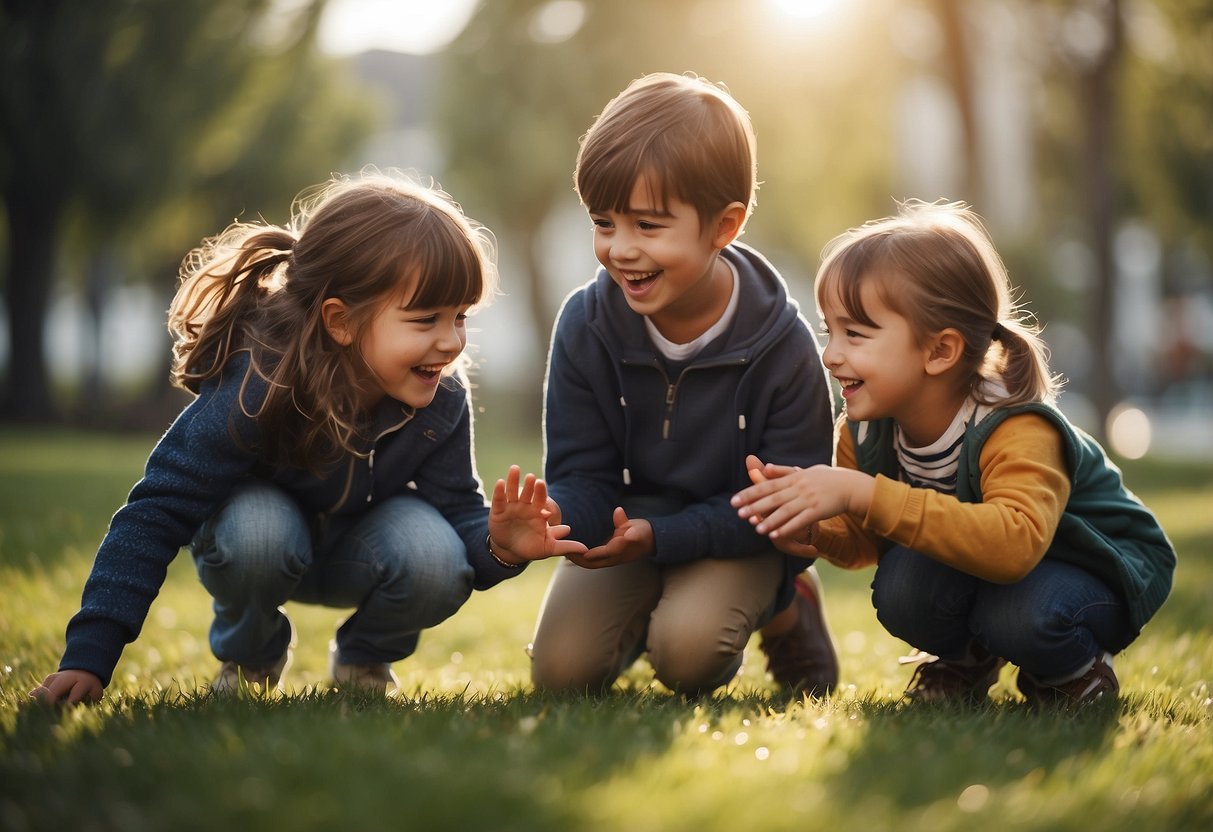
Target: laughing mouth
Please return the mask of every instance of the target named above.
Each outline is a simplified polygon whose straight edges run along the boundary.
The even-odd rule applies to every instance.
[[[413,372],[417,374],[427,381],[431,381],[441,375],[447,364],[437,364],[435,365],[418,365],[413,368]]]
[[[862,386],[863,382],[862,380],[850,378],[836,378],[841,387],[843,395],[845,396]]]
[[[646,272],[621,272],[621,275],[628,284],[633,287],[641,287],[650,283],[661,274],[661,270]]]

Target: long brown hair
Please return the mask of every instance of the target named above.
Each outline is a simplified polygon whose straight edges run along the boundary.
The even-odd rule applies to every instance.
[[[839,297],[849,316],[866,325],[874,325],[861,303],[863,286],[871,285],[888,307],[906,319],[919,340],[951,327],[961,333],[965,346],[961,361],[966,388],[986,404],[1004,405],[1055,400],[1063,380],[1049,371],[1047,346],[1040,336],[1040,327],[1014,300],[1007,270],[979,216],[963,203],[929,203],[911,199],[903,204],[898,215],[868,222],[839,235],[825,246],[814,292],[820,309],[824,298]],[[980,384],[982,380],[997,380],[1009,391],[988,402],[989,388]]]
[[[345,453],[356,453],[360,429],[366,416],[359,407],[358,352],[337,345],[324,326],[321,307],[327,298],[343,300],[356,338],[388,297],[403,298],[414,308],[478,304],[492,293],[495,283],[491,239],[486,230],[467,218],[445,192],[395,176],[369,172],[357,178],[337,177],[300,195],[293,205],[291,222],[282,227],[260,223],[236,223],[189,253],[182,263],[179,288],[169,310],[168,327],[174,337],[172,381],[195,394],[204,382],[220,375],[235,352],[248,351],[251,360],[243,385],[256,375],[266,383],[267,393],[254,412],[262,455],[273,462],[320,470]]]

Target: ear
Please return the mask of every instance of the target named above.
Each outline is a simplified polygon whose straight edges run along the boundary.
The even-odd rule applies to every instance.
[[[942,375],[955,367],[963,355],[965,343],[962,335],[955,328],[947,328],[931,336],[926,345],[927,351],[925,362],[925,369],[928,375]]]
[[[712,243],[715,248],[722,249],[732,243],[740,234],[744,227],[746,219],[746,208],[741,202],[733,202],[728,205],[717,218],[713,234]]]
[[[341,346],[348,347],[353,343],[354,335],[351,325],[348,307],[342,300],[335,298],[329,298],[322,302],[321,313],[326,330],[332,339]]]

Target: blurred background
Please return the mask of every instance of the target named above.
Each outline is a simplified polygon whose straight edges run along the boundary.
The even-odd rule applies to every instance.
[[[1024,301],[1044,325],[1056,370],[1068,377],[1061,408],[1126,458],[1149,454],[1213,457],[1213,3],[1203,0],[501,0],[1,0],[0,10],[0,421],[161,431],[187,400],[166,382],[170,346],[163,322],[184,254],[235,219],[286,222],[292,197],[308,185],[373,164],[438,183],[496,235],[503,293],[473,319],[479,428],[537,443],[544,355],[550,327],[563,296],[594,274],[590,227],[571,187],[577,142],[601,107],[632,79],[651,71],[692,71],[725,84],[751,115],[758,135],[761,190],[744,238],[774,260],[815,326],[811,281],[823,243],[848,227],[893,212],[902,198],[968,200],[986,219]]]

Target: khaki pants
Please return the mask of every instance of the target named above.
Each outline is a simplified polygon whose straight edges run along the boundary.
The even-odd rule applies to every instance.
[[[783,555],[774,551],[741,559],[707,559],[679,566],[661,567],[647,560],[599,569],[584,569],[568,561],[558,563],[541,608],[532,647],[532,681],[538,689],[552,690],[598,691],[610,686],[635,659],[646,652],[658,680],[670,689],[689,695],[705,694],[729,682],[740,668],[745,647],[753,631],[768,620],[785,571]]]

